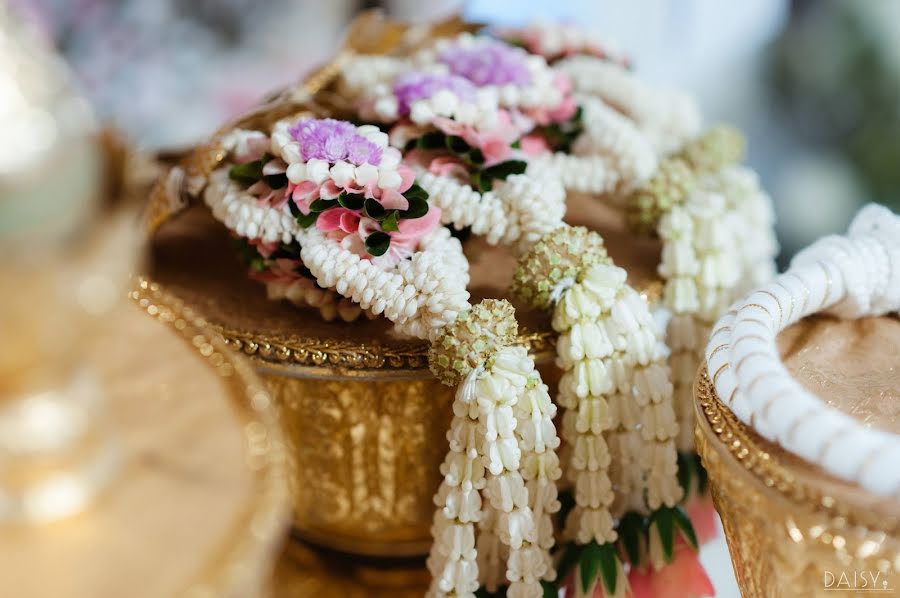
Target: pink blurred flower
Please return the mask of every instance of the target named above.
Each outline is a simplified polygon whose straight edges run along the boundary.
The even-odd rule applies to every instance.
[[[531,135],[527,135],[521,138],[520,143],[522,152],[528,156],[537,156],[549,152],[550,148],[545,137],[537,134],[533,134]]]
[[[679,537],[675,540],[673,560],[658,570],[648,567],[644,570],[633,568],[628,576],[634,598],[698,598],[715,596],[715,591],[709,578],[699,560],[699,554]]]
[[[699,495],[695,495],[690,498],[685,506],[685,509],[692,523],[697,536],[698,541],[701,545],[713,540],[718,537],[719,531],[717,517],[717,513],[710,494],[708,492]]]
[[[454,157],[448,156],[441,156],[431,160],[428,166],[428,170],[433,174],[441,176],[448,176],[458,178],[463,178],[468,176],[468,171],[462,161]]]

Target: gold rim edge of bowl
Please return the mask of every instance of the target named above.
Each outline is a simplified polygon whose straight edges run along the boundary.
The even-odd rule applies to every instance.
[[[703,449],[714,450],[705,443],[714,438],[726,452],[758,483],[771,490],[795,506],[802,507],[812,514],[824,516],[834,522],[863,527],[877,533],[900,535],[900,519],[891,518],[862,509],[854,509],[854,505],[840,501],[818,489],[803,483],[771,453],[767,451],[750,435],[749,430],[721,401],[714,388],[705,367],[700,367],[695,384],[695,407],[698,417],[695,433],[698,439],[698,451],[706,462]],[[702,430],[704,423],[712,433],[713,438],[707,439]]]
[[[164,324],[192,348],[223,381],[229,391],[231,404],[237,407],[244,423],[244,447],[250,469],[258,487],[253,499],[233,524],[236,529],[234,534],[229,535],[224,546],[186,590],[183,596],[245,596],[247,592],[264,591],[268,584],[269,571],[286,536],[290,514],[287,484],[285,448],[280,435],[274,402],[251,366],[229,349],[204,319],[177,297],[158,288],[139,283],[129,294],[129,298],[144,312]]]
[[[427,343],[414,340],[399,346],[370,345],[351,341],[324,340],[316,338],[287,340],[282,338],[231,329],[205,319],[203,325],[219,334],[229,348],[249,356],[256,366],[269,370],[277,370],[289,375],[310,376],[366,377],[412,378],[429,377]],[[538,332],[525,330],[518,335],[518,344],[526,347],[535,360],[540,362],[552,360],[555,355],[556,336],[554,332]],[[135,292],[148,297],[167,295],[184,309],[196,316],[195,311],[161,285],[144,276],[138,277]]]

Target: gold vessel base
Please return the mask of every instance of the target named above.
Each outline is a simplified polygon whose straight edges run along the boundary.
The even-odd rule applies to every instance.
[[[276,568],[273,585],[272,598],[395,598],[420,598],[427,590],[429,579],[424,557],[400,558],[372,558],[356,555],[351,555],[311,545],[292,531],[292,535]]]

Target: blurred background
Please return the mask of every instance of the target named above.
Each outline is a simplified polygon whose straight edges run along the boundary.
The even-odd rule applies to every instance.
[[[758,0],[736,4],[707,0],[557,0],[553,2],[518,0],[332,0],[328,2],[290,0],[9,0],[11,7],[36,29],[43,43],[59,52],[74,70],[80,90],[90,99],[102,122],[115,126],[133,143],[148,149],[183,147],[203,138],[223,121],[247,108],[268,91],[293,81],[332,54],[348,21],[362,8],[383,7],[391,16],[420,21],[459,11],[471,19],[499,25],[522,25],[538,17],[575,21],[628,51],[638,71],[648,80],[689,90],[698,98],[708,121],[729,121],[742,127],[749,137],[749,160],[775,199],[783,249],[782,266],[793,252],[821,235],[843,230],[862,202],[877,201],[900,209],[900,3],[896,0]]]

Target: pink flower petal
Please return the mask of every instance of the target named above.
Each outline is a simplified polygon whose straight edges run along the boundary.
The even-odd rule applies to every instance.
[[[397,166],[397,171],[401,178],[401,184],[398,190],[402,194],[411,187],[415,179],[415,173],[411,168],[403,164]]]
[[[460,177],[464,177],[469,173],[462,161],[450,156],[443,156],[432,159],[428,167],[429,172],[441,176]]]
[[[343,208],[340,208],[341,213],[340,218],[340,229],[348,233],[353,233],[358,229],[360,218],[359,214],[351,210]],[[339,211],[338,209],[328,211]]]
[[[291,198],[302,214],[307,215],[310,213],[310,204],[314,201],[319,198],[319,185],[311,181],[304,181],[294,187],[290,191]]]
[[[717,538],[719,534],[719,530],[716,511],[710,494],[708,492],[701,495],[697,495],[690,498],[686,505],[686,510],[697,535],[698,541],[701,545]]]
[[[409,207],[409,202],[398,190],[387,189],[389,190],[382,190],[381,196],[379,200],[382,206],[386,209],[391,210],[389,209],[407,210]]]
[[[343,192],[342,188],[338,186],[330,179],[321,184],[319,192],[320,196],[324,199],[335,199]]]
[[[522,152],[528,156],[536,156],[541,155],[550,151],[549,145],[544,137],[540,135],[535,134],[533,135],[527,135],[521,138],[520,142]]]
[[[435,206],[430,206],[429,210],[424,216],[414,219],[403,219],[398,222],[399,231],[392,234],[401,238],[414,238],[419,239],[433,230],[440,224],[441,209]]]
[[[332,208],[321,213],[316,221],[316,227],[323,232],[329,232],[341,229],[343,212],[344,208]]]
[[[286,172],[286,164],[279,159],[273,159],[266,163],[263,167],[262,171],[263,175],[273,175],[282,174]]]
[[[715,590],[700,561],[698,553],[682,541],[677,541],[674,548],[674,556],[673,561],[658,571],[651,573],[651,584],[654,598],[699,598],[715,596]]]

